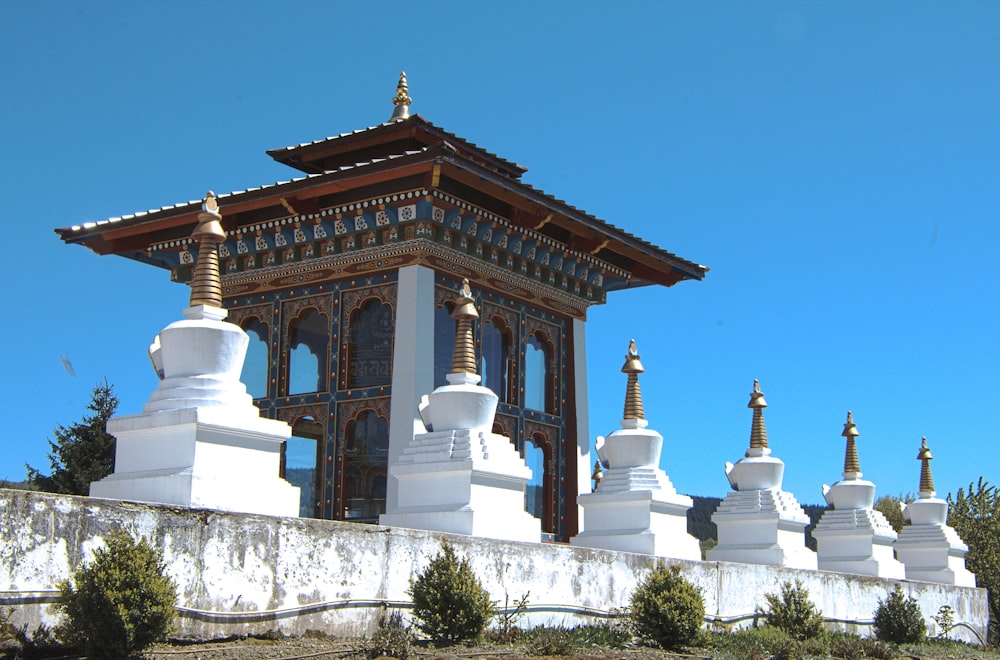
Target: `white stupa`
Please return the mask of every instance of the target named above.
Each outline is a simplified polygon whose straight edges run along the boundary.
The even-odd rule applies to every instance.
[[[190,297],[190,306],[183,310],[184,319],[170,324],[157,337],[150,349],[150,357],[161,380],[140,414],[113,417],[106,428],[116,437],[115,473],[90,485],[90,495],[96,497],[281,516],[298,516],[300,490],[279,477],[281,445],[292,435],[287,423],[261,417],[240,378],[249,340],[242,328],[223,320],[228,315],[222,304],[217,246],[225,239],[216,197],[210,191],[204,200],[193,235],[199,246]]]
[[[954,529],[947,525],[948,501],[937,499],[929,462],[933,457],[924,437],[917,457],[921,462],[919,499],[906,505],[904,513],[910,524],[904,527],[895,544],[896,555],[905,567],[905,579],[972,587],[976,586],[975,575],[966,569],[965,560],[968,548]]]
[[[525,487],[532,474],[508,437],[491,432],[499,397],[489,389],[479,385],[472,323],[478,317],[468,280],[464,280],[452,316],[458,321],[451,373],[447,374],[448,385],[438,387],[421,401],[420,414],[430,432],[416,434],[397,461],[389,465],[389,475],[398,481],[398,502],[380,517],[379,524],[516,541],[537,542],[541,541],[541,523],[524,510]]]
[[[863,479],[855,440],[860,435],[853,421],[853,415],[849,410],[842,434],[846,439],[843,479],[832,486],[823,485],[823,494],[827,504],[834,507],[824,513],[813,532],[818,544],[817,555],[818,569],[902,580],[905,575],[904,566],[894,558],[892,545],[898,536],[882,513],[873,509],[876,488],[872,482]]]
[[[633,339],[629,345],[622,372],[629,374],[621,429],[610,433],[599,453],[609,464],[594,493],[578,495],[578,503],[583,509],[583,531],[570,539],[570,545],[632,552],[697,561],[701,558],[698,540],[687,532],[687,511],[693,506],[691,497],[678,494],[665,472],[659,467],[663,438],[661,434],[649,428],[645,417],[638,377],[644,370]]]
[[[784,468],[784,463],[770,454],[762,409],[768,406],[756,379],[748,407],[753,409],[753,416],[750,445],[744,457],[734,465],[726,462],[726,473],[732,490],[720,504],[712,517],[718,528],[718,545],[707,552],[707,560],[771,565],[807,569],[817,569],[816,553],[806,547],[804,531],[810,520],[792,494],[781,490]]]

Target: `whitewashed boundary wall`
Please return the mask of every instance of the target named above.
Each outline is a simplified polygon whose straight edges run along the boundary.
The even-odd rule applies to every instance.
[[[307,519],[267,517],[0,489],[0,605],[15,607],[15,625],[55,624],[51,603],[56,583],[92,556],[112,529],[121,529],[147,538],[164,552],[169,574],[177,582],[181,609],[179,636],[205,639],[278,630],[290,635],[318,629],[336,635],[361,635],[371,629],[383,603],[407,603],[409,581],[440,550],[440,533]],[[631,593],[657,560],[650,556],[549,544],[515,543],[460,536],[447,536],[461,557],[466,557],[494,599],[503,603],[506,593],[512,602],[530,591],[529,614],[521,625],[576,625],[626,605]],[[718,562],[675,562],[704,594],[707,619],[748,623],[767,592],[777,592],[782,581],[801,579],[817,606],[840,628],[866,635],[877,601],[891,589],[894,581],[833,573]],[[902,581],[903,591],[917,599],[932,632],[932,617],[944,603],[953,606],[957,617],[984,635],[988,621],[986,590]],[[960,628],[955,633],[975,642],[973,633]]]

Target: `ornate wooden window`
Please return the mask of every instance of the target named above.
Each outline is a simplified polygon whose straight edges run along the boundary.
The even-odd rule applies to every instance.
[[[526,484],[525,497],[525,510],[541,520],[542,531],[546,533],[552,533],[556,532],[555,509],[555,481],[552,444],[542,433],[533,433],[524,445],[524,456],[526,463],[532,470],[532,479]]]
[[[390,385],[392,377],[392,355],[394,324],[393,310],[391,305],[375,298],[370,298],[363,303],[350,315],[347,355],[348,372],[347,381],[348,388],[361,388]]]
[[[481,335],[481,352],[480,371],[482,378],[482,384],[493,391],[502,402],[511,402],[513,398],[510,391],[510,380],[512,356],[512,333],[500,317],[494,317],[487,320],[482,324]]]
[[[550,368],[553,362],[553,352],[552,347],[541,332],[527,336],[525,344],[525,380],[524,407],[550,413],[554,413],[553,375]]]
[[[325,390],[327,366],[329,362],[328,355],[330,338],[329,321],[327,317],[313,308],[307,308],[289,324],[288,339],[288,367],[287,394],[291,395],[321,391]]]
[[[250,340],[240,379],[246,387],[249,394],[255,399],[262,399],[268,396],[268,375],[269,371],[268,348],[268,328],[261,320],[255,317],[247,317],[241,324],[242,329],[246,332]]]
[[[347,422],[342,439],[343,473],[343,519],[361,522],[377,522],[379,515],[385,512],[389,434],[388,420],[371,410],[363,410],[353,419]]]
[[[318,485],[319,477],[317,469],[319,449],[323,435],[323,428],[321,423],[308,416],[294,422],[292,429],[292,436],[284,444],[282,455],[282,476],[293,485],[300,488],[300,502],[299,513],[300,517],[319,517],[321,508]]]

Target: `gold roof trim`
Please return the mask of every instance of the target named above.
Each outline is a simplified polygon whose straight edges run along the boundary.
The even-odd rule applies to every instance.
[[[473,336],[473,321],[479,317],[468,279],[463,279],[458,297],[454,300],[455,306],[451,315],[457,322],[456,336],[451,369],[451,373],[464,373],[477,374],[475,347]]]
[[[634,338],[630,340],[626,360],[621,370],[628,378],[624,408],[623,419],[645,419],[641,392],[638,380],[638,374],[643,373],[644,369],[640,361]]]
[[[760,388],[759,381],[754,379],[753,391],[750,396],[751,397],[747,407],[753,409],[753,414],[750,445],[751,449],[757,448],[764,449],[768,449],[768,443],[765,423],[763,415],[763,411],[768,405]]]
[[[218,258],[218,245],[225,241],[226,235],[221,224],[221,216],[217,199],[212,191],[208,191],[202,203],[202,210],[198,215],[198,222],[192,234],[192,239],[199,244],[198,255],[193,274],[189,303],[191,307],[202,305],[222,308],[222,298],[221,277]]]

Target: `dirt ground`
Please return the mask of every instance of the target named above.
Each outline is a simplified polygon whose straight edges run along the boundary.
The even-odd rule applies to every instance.
[[[158,659],[181,660],[285,660],[364,657],[360,650],[361,640],[326,638],[291,638],[275,640],[247,639],[182,645],[178,644],[160,644],[141,656],[150,660]],[[535,657],[525,647],[496,647],[490,648],[457,646],[440,649],[434,649],[417,647],[412,650],[412,656],[418,660],[429,659],[453,660],[468,658],[487,660],[494,658],[512,659]],[[591,653],[572,656],[594,660],[665,660],[671,658],[695,658],[708,656],[674,655],[648,648],[624,650],[595,650]]]

